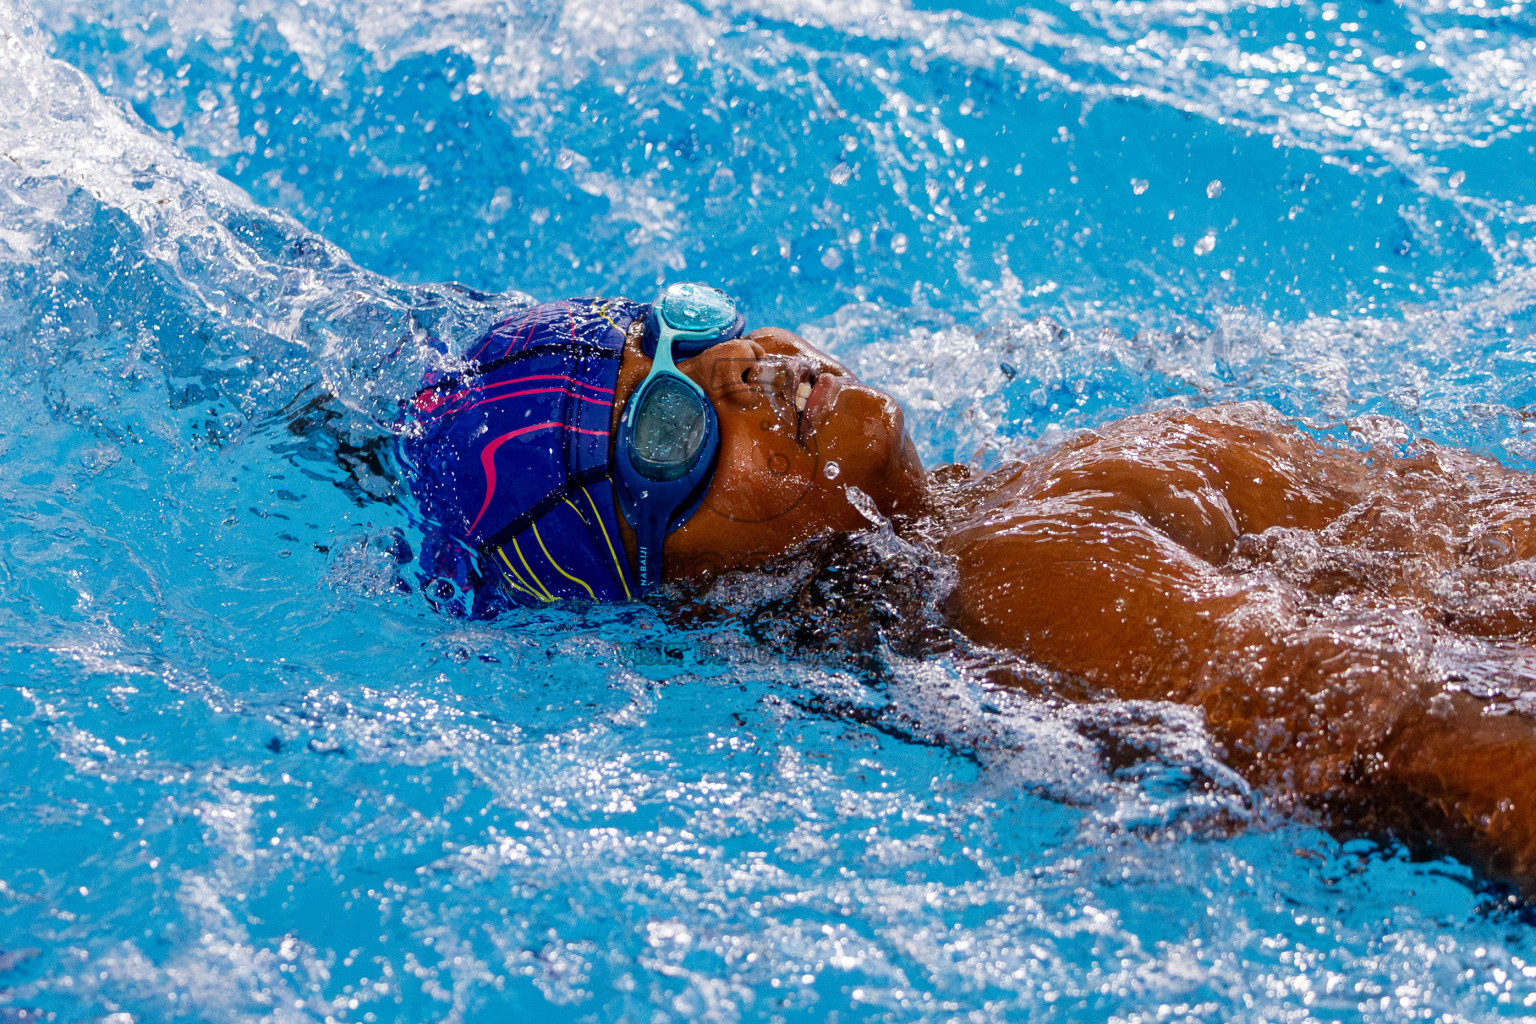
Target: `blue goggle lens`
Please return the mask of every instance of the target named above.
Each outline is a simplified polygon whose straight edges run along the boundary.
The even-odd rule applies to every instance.
[[[737,316],[736,304],[724,291],[706,286],[684,283],[670,286],[657,303],[658,313],[666,324],[676,330],[691,333],[722,332],[733,324]]]
[[[745,321],[735,301],[725,292],[707,285],[692,283],[677,283],[669,286],[652,305],[645,318],[642,348],[647,356],[654,358],[660,336],[665,333],[673,339],[672,354],[679,359],[695,356],[713,345],[739,337],[744,329]]]
[[[707,422],[702,397],[674,377],[659,377],[647,388],[635,417],[631,450],[636,469],[647,479],[658,482],[675,481],[687,474],[697,461],[705,441]]]

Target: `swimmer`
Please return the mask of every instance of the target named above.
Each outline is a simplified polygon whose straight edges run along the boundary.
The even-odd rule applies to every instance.
[[[727,571],[750,569],[815,539],[870,526],[871,503],[908,540],[952,561],[956,577],[942,607],[950,625],[976,643],[1011,652],[1073,681],[1079,697],[1178,702],[1198,707],[1225,761],[1273,801],[1415,840],[1429,838],[1529,892],[1536,891],[1536,728],[1515,706],[1462,693],[1447,653],[1461,644],[1536,663],[1536,479],[1477,456],[1421,442],[1410,455],[1327,447],[1257,403],[1132,416],[976,479],[960,466],[924,470],[895,400],[786,329],[747,331],[730,297],[701,285],[672,285],[654,304],[580,298],[534,307],[493,328],[454,372],[432,372],[413,401],[401,448],[428,537],[420,557],[428,599],[456,613],[485,616],[516,603],[637,600],[666,584],[698,589]]]

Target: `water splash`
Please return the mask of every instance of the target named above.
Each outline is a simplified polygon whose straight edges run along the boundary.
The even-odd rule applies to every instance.
[[[1484,9],[1279,5],[1249,14],[1242,4],[1045,5],[1011,16],[886,2],[605,6],[576,1],[511,9],[487,1],[433,13],[359,2],[312,6],[272,2],[199,4],[43,5],[44,16],[72,60],[263,201],[283,206],[382,272],[555,294],[614,288],[643,294],[676,275],[708,276],[747,298],[757,316],[809,320],[851,300],[904,304],[910,296],[969,314],[990,309],[1009,274],[1055,315],[1106,300],[1105,286],[1134,295],[1143,326],[1199,306],[1239,305],[1282,318],[1392,311],[1401,296],[1422,297],[1531,265],[1524,123],[1532,58],[1518,19],[1505,23]],[[1150,181],[1158,204],[1128,203],[1112,182]],[[1224,193],[1213,199],[1189,167],[1221,171]],[[1211,238],[1220,259],[1202,259],[1173,237]],[[589,243],[578,253],[567,234],[576,225]]]
[[[926,458],[988,462],[1150,406],[1259,397],[1328,431],[1368,413],[1525,464],[1532,260],[1526,156],[1530,38],[1523,7],[1289,5],[1090,4],[953,10],[898,3],[328,5],[57,3],[0,7],[0,331],[3,335],[0,748],[13,827],[0,837],[3,1003],[75,1019],[554,1019],[949,1018],[1482,1017],[1535,1003],[1530,935],[1487,908],[1456,864],[1416,864],[1265,817],[1184,710],[1142,705],[1064,706],[998,657],[943,648],[929,617],[908,637],[869,619],[873,665],[830,640],[794,651],[781,605],[826,584],[814,565],[717,592],[718,616],[671,622],[649,607],[531,610],[491,625],[444,621],[394,586],[410,517],[391,498],[377,444],[419,371],[527,297],[395,281],[459,280],[496,292],[650,291],[659,276],[707,276],[742,294],[756,320],[794,323],[905,400]],[[849,540],[871,589],[927,576],[885,528]]]

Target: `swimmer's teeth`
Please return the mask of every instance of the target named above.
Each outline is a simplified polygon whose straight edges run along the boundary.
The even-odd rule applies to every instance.
[[[809,384],[803,382],[797,386],[794,403],[797,411],[803,412],[807,404],[812,389]]]

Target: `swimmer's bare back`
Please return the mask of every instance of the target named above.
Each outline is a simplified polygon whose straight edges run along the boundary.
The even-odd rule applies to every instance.
[[[956,508],[938,532],[960,571],[948,611],[957,627],[978,641],[1012,649],[1123,699],[1173,700],[1199,706],[1227,761],[1273,798],[1357,814],[1360,821],[1466,842],[1486,868],[1536,892],[1536,723],[1501,702],[1457,693],[1456,652],[1467,650],[1494,676],[1536,661],[1536,540],[1536,479],[1489,460],[1421,443],[1409,457],[1324,447],[1261,405],[1133,416],[1043,456],[950,490]]]

